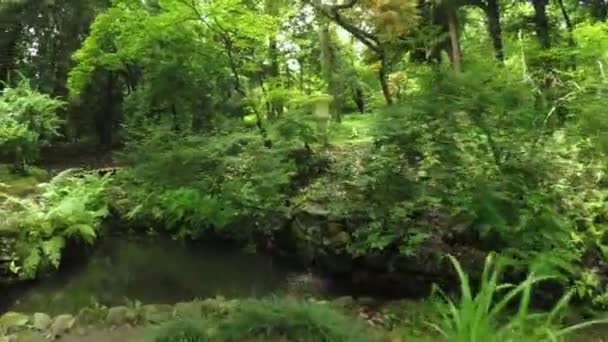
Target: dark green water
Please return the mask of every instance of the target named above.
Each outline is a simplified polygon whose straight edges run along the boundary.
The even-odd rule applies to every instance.
[[[234,298],[265,296],[285,288],[287,276],[295,273],[293,268],[268,256],[246,253],[236,247],[221,243],[210,243],[189,245],[165,239],[144,239],[108,238],[99,244],[92,256],[69,262],[69,266],[62,268],[56,275],[0,294],[1,309],[23,312],[47,312],[53,314],[76,312],[81,308],[99,303],[107,306],[125,304],[129,300],[136,300],[146,303],[163,304],[221,295]]]

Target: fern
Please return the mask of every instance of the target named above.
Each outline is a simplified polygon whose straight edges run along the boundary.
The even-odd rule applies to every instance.
[[[60,262],[61,258],[61,252],[65,245],[65,238],[61,236],[55,236],[48,240],[41,243],[41,248],[45,257],[55,268],[59,267]]]
[[[0,213],[7,213],[7,220],[9,227],[20,234],[19,242],[23,245],[26,255],[23,256],[23,276],[28,278],[34,276],[46,266],[59,267],[61,262],[61,255],[68,239],[81,240],[90,244],[94,243],[97,236],[97,228],[101,221],[109,214],[105,190],[110,176],[99,177],[87,175],[80,177],[68,173],[60,174],[48,183],[41,186],[42,192],[40,199],[22,199],[8,198],[0,204]]]

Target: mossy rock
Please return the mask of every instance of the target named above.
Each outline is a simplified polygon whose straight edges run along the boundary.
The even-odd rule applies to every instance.
[[[63,335],[72,329],[75,324],[76,320],[72,315],[68,314],[63,314],[56,317],[55,318],[52,323],[49,330],[52,336],[59,336]]]
[[[116,326],[123,325],[130,322],[134,322],[137,320],[137,316],[135,312],[129,308],[125,306],[116,306],[118,307],[113,307],[109,309],[105,319],[105,323]]]
[[[348,245],[351,241],[351,237],[350,236],[347,232],[343,231],[342,231],[334,235],[330,240],[330,244],[335,247],[340,247]]]
[[[79,326],[87,326],[96,324],[101,323],[106,316],[107,310],[96,310],[92,308],[84,308],[79,311],[76,320],[76,324]]]
[[[144,305],[140,308],[138,317],[144,321],[144,322],[149,323],[157,324],[169,321],[173,319],[174,315],[174,310],[172,305]]]
[[[14,312],[8,312],[0,317],[0,331],[9,332],[19,330],[26,326],[30,320],[28,316],[20,313]]]
[[[353,309],[357,306],[355,301],[353,297],[349,296],[342,296],[331,301],[332,305],[340,309],[348,310],[352,310]]]
[[[203,304],[199,301],[194,301],[190,302],[183,302],[175,304],[174,309],[174,314],[176,318],[189,318],[193,319],[202,318],[202,314]]]
[[[52,322],[51,318],[48,314],[44,313],[35,313],[33,316],[33,327],[37,330],[42,331],[46,331],[50,326]]]

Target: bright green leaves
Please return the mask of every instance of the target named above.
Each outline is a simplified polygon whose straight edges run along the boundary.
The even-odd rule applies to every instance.
[[[49,142],[51,138],[57,136],[60,120],[57,115],[58,110],[65,104],[59,100],[33,90],[27,81],[23,80],[14,88],[5,88],[0,97],[0,153],[7,153],[11,157],[17,171],[24,172],[26,164],[36,159],[40,147]]]
[[[282,150],[269,150],[262,145],[258,138],[251,134],[240,132],[202,136],[180,136],[167,132],[130,148],[130,154],[136,164],[126,176],[126,184],[139,184],[143,182],[143,186],[129,186],[126,206],[131,220],[151,225],[160,223],[180,236],[200,236],[209,230],[228,231],[235,237],[249,236],[262,226],[284,215],[286,210],[284,201],[292,178],[295,172],[295,167]]]
[[[158,31],[146,26],[144,20],[148,13],[142,8],[128,8],[121,4],[97,16],[91,27],[91,33],[85,40],[81,48],[73,54],[73,58],[77,64],[70,72],[67,83],[71,96],[77,97],[81,94],[92,79],[94,73],[97,69],[112,71],[119,71],[124,69],[127,63],[138,58],[137,54],[142,49],[141,45],[145,43],[146,33]]]
[[[53,178],[50,183],[42,185],[42,193],[39,199],[10,199],[0,205],[0,212],[6,212],[8,216],[7,221],[11,228],[20,234],[19,241],[21,245],[22,255],[21,276],[28,278],[34,277],[39,272],[44,272],[48,266],[56,268],[60,265],[62,252],[68,240],[81,241],[92,245],[97,236],[97,229],[101,221],[109,214],[105,191],[109,178],[89,175],[77,176],[69,176],[67,171]],[[3,210],[5,205],[8,210]]]

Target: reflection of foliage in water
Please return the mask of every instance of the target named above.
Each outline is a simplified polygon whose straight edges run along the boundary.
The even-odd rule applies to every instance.
[[[42,280],[22,293],[12,310],[30,312],[41,311],[53,313],[75,312],[80,308],[97,303],[108,305],[124,304],[128,299],[141,301],[145,303],[171,303],[195,298],[222,295],[233,297],[243,297],[269,294],[280,288],[287,275],[287,269],[278,265],[269,258],[258,255],[247,255],[237,249],[216,245],[196,245],[190,246],[167,240],[127,240],[119,238],[111,238],[102,242],[87,262],[80,265],[71,265],[52,278]]]

